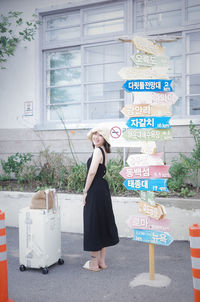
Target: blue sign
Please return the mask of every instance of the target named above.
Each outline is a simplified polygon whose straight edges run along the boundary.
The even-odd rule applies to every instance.
[[[123,88],[128,92],[145,92],[149,91],[158,92],[171,92],[172,90],[171,84],[172,80],[166,80],[160,79],[162,80],[156,79],[149,79],[145,80],[128,80],[123,84]]]
[[[168,191],[167,184],[167,180],[169,179],[126,179],[123,183],[123,184],[128,190],[132,190],[155,191],[160,191],[164,192]]]
[[[168,246],[173,242],[173,238],[170,233],[166,232],[157,231],[151,230],[133,229],[134,233],[133,241],[134,240],[149,243],[161,245]]]
[[[171,128],[169,121],[171,117],[163,116],[159,117],[130,117],[126,124],[129,128],[133,129],[144,128],[151,128],[162,129],[166,129]]]

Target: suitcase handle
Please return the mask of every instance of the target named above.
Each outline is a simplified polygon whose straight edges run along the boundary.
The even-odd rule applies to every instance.
[[[53,192],[53,212],[55,213],[57,209],[58,205],[58,199],[56,203],[56,190],[55,188],[53,189],[47,189],[45,190],[46,196],[46,210],[49,211],[49,197],[48,199],[49,195],[48,197],[49,192]]]

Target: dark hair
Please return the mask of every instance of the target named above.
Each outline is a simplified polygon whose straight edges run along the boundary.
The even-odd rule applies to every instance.
[[[111,153],[111,146],[104,138],[104,144],[103,144],[105,148],[105,150],[107,153]],[[93,149],[95,146],[92,142]]]

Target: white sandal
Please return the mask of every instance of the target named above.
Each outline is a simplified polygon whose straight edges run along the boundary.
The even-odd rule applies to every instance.
[[[86,262],[83,267],[85,269],[96,272],[99,272],[101,270],[98,268],[94,268],[90,267],[90,260]]]

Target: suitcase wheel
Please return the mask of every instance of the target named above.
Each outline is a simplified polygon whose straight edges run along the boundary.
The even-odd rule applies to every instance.
[[[49,271],[47,267],[46,267],[42,269],[42,273],[44,274],[48,274]]]
[[[64,260],[60,258],[59,257],[58,264],[62,265],[63,263],[64,265]]]
[[[19,269],[21,270],[19,271],[25,271],[26,269],[27,268],[23,265],[20,265]]]

